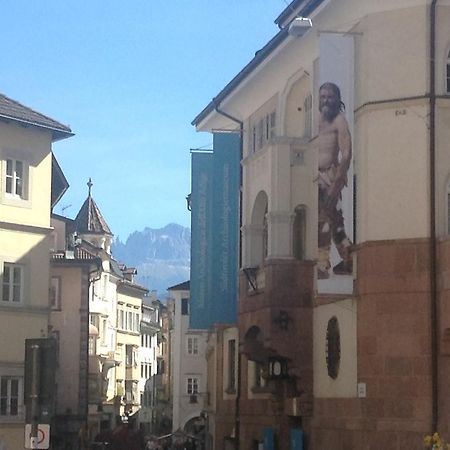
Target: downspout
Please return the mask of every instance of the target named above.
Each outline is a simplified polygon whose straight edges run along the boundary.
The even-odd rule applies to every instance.
[[[239,351],[239,341],[238,339],[237,378],[235,409],[235,449],[240,450],[240,417],[239,413],[240,409],[241,381],[241,355]],[[243,133],[244,129],[243,122],[220,109],[220,103],[213,99],[214,108],[217,113],[233,121],[239,125],[240,133],[240,162],[243,158]],[[240,171],[239,216],[239,268],[242,267],[242,234],[241,230],[242,224],[242,179],[243,173],[242,166],[241,164]]]
[[[436,201],[435,197],[436,193],[436,170],[435,166],[436,162],[436,151],[435,144],[436,132],[435,128],[436,102],[435,69],[436,39],[436,10],[437,0],[432,0],[430,8],[430,54],[429,65],[430,87],[430,111],[429,134],[430,170],[430,259],[430,315],[431,337],[431,347],[432,365],[431,369],[432,381],[432,432],[437,431],[438,419],[438,396],[439,390],[438,381],[438,323],[437,312],[438,308],[437,281],[437,249],[436,226]]]

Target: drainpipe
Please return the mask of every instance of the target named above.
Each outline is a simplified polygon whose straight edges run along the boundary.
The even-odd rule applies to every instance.
[[[235,449],[240,450],[240,416],[239,412],[240,408],[241,382],[241,354],[239,351],[239,340],[238,343],[238,350],[237,379],[235,409]],[[244,129],[242,121],[230,115],[219,108],[220,104],[215,98],[211,101],[213,102],[215,111],[219,114],[233,121],[239,125],[240,133],[240,162],[243,158],[243,133]],[[242,236],[241,228],[242,226],[242,177],[243,173],[241,164],[240,171],[240,183],[239,216],[239,249],[240,247],[239,256],[239,267],[242,267],[242,250],[241,252]]]
[[[430,88],[430,114],[429,137],[430,167],[430,271],[430,323],[431,327],[432,385],[432,432],[437,431],[438,419],[438,395],[439,391],[438,380],[438,319],[437,314],[438,310],[437,279],[437,250],[436,227],[436,207],[435,203],[436,187],[436,176],[435,171],[436,157],[435,138],[436,132],[435,128],[436,102],[435,70],[436,36],[436,10],[437,0],[432,0],[430,7],[430,57],[429,64]]]

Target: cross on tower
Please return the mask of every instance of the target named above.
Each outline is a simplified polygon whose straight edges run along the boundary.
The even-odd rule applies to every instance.
[[[88,191],[88,195],[91,196],[91,189],[93,185],[91,178],[90,177],[88,183],[87,181]]]

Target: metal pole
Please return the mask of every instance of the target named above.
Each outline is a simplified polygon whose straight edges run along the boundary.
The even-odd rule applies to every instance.
[[[40,350],[39,345],[36,344],[31,346],[32,354],[32,370],[31,393],[31,426],[30,445],[31,449],[38,449],[38,435],[39,413],[39,397],[40,375]]]

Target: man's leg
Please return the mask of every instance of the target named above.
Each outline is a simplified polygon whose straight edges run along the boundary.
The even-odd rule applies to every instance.
[[[318,279],[325,279],[329,278],[329,270],[331,266],[329,258],[330,254],[332,231],[329,220],[325,200],[326,195],[325,191],[319,188],[319,210],[318,233],[318,256],[317,261]]]
[[[346,274],[351,275],[353,271],[353,261],[351,251],[352,244],[345,232],[343,215],[339,203],[333,212],[329,212],[331,216],[330,221],[333,241],[339,254],[342,259],[342,261],[333,267],[333,272],[338,275],[344,275]]]

